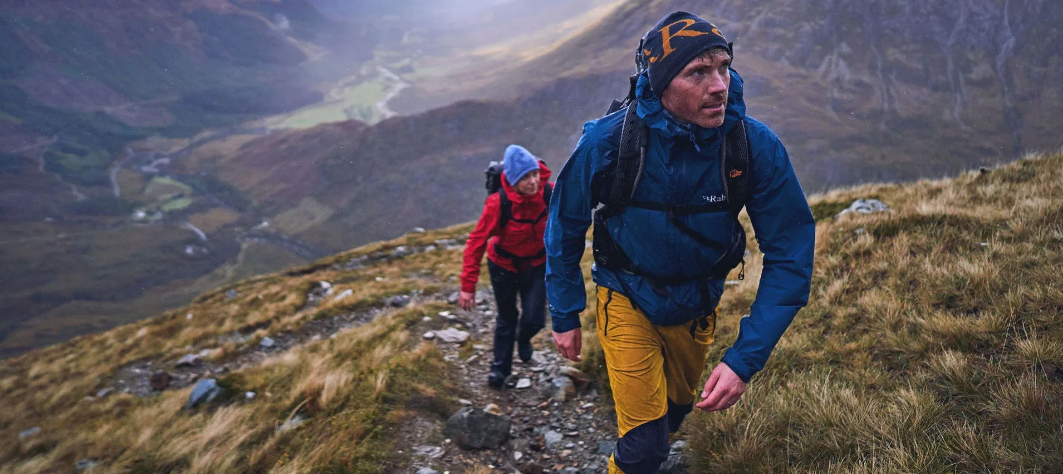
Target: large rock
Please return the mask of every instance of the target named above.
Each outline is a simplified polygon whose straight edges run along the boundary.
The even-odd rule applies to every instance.
[[[565,376],[569,378],[579,386],[584,386],[590,382],[590,377],[585,374],[577,368],[569,366],[565,366],[561,368],[560,373]]]
[[[169,385],[172,379],[170,374],[164,371],[157,371],[152,374],[149,380],[150,385],[153,391],[162,391],[166,389]]]
[[[855,201],[854,201],[850,207],[840,212],[837,216],[838,217],[853,213],[862,214],[867,214],[879,212],[886,212],[891,210],[886,204],[874,199],[860,199]]]
[[[551,448],[557,445],[563,441],[564,437],[561,433],[553,430],[550,430],[544,433],[544,439],[546,447]]]
[[[658,473],[663,474],[688,474],[688,463],[683,450],[686,446],[686,441],[677,441],[671,445],[669,454],[667,459],[660,467]]]
[[[396,308],[400,308],[409,305],[411,301],[411,297],[408,295],[397,295],[393,296],[387,300],[387,304],[392,307]]]
[[[481,409],[471,407],[467,407],[460,410],[447,420],[444,430],[444,435],[451,439],[461,447],[467,449],[497,448],[508,440],[511,424],[509,420],[503,417],[489,413]]]
[[[443,342],[461,344],[465,342],[469,339],[469,333],[467,332],[452,328],[447,329],[435,332],[436,337]]]
[[[186,367],[190,367],[198,365],[201,361],[201,357],[197,354],[189,354],[180,358],[175,365],[175,366],[179,368]]]
[[[203,404],[208,404],[220,398],[224,395],[224,388],[220,386],[215,379],[210,378],[199,381],[193,389],[186,404],[186,409],[190,409]]]
[[[577,394],[577,389],[571,378],[564,376],[553,377],[551,385],[551,398],[557,401],[564,401],[572,398]]]

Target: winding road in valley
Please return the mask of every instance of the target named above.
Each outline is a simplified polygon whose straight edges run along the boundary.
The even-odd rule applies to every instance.
[[[377,70],[387,79],[390,86],[390,90],[384,98],[376,103],[376,107],[381,115],[381,120],[384,120],[399,115],[391,109],[388,104],[391,100],[398,96],[403,90],[412,86],[398,75],[383,66],[377,66]]]

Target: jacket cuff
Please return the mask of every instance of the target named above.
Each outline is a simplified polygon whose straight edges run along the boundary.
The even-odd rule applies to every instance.
[[[746,363],[738,352],[734,347],[730,347],[721,360],[721,362],[726,364],[732,371],[736,373],[743,382],[749,383],[752,377],[755,375],[756,371]]]
[[[461,284],[461,291],[464,292],[474,293],[476,290],[476,285],[478,283],[474,280],[470,280],[462,279]]]
[[[581,327],[581,322],[578,313],[573,315],[560,315],[551,313],[551,322],[553,331],[559,333],[564,333]]]

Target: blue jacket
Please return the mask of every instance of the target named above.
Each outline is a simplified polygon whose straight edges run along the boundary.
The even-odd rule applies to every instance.
[[[746,121],[751,151],[750,182],[753,192],[746,206],[764,259],[759,289],[749,317],[742,318],[738,339],[721,359],[746,382],[759,371],[800,308],[807,304],[814,256],[815,223],[784,146],[767,126],[745,115],[742,79],[732,71],[725,122],[715,130],[681,125],[667,112],[649,87],[645,74],[637,83],[638,114],[649,129],[646,162],[634,199],[674,204],[689,204],[726,198],[719,160],[720,139],[743,117]],[[586,248],[586,232],[592,222],[592,211],[608,193],[605,176],[614,170],[624,113],[620,111],[585,124],[582,138],[556,180],[545,237],[547,257],[546,284],[554,332],[565,332],[580,327],[579,313],[585,309],[587,299],[580,262]],[[704,273],[721,257],[720,251],[697,243],[670,223],[665,212],[630,207],[607,222],[610,234],[639,270],[658,276],[693,277]],[[614,272],[596,265],[591,274],[597,284],[627,295],[652,323],[663,325],[685,324],[705,314],[702,296],[697,281],[655,289],[638,276],[625,272]],[[681,217],[687,225],[713,240],[729,243],[734,221],[727,211]],[[709,282],[710,307],[716,307],[723,292],[724,280]]]

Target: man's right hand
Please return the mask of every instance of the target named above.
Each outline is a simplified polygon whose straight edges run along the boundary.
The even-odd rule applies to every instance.
[[[581,328],[577,328],[563,333],[553,332],[553,336],[559,353],[565,358],[577,362],[581,361],[580,355],[582,343]]]
[[[458,303],[460,307],[467,311],[472,309],[475,299],[475,293],[462,291],[461,290]]]

